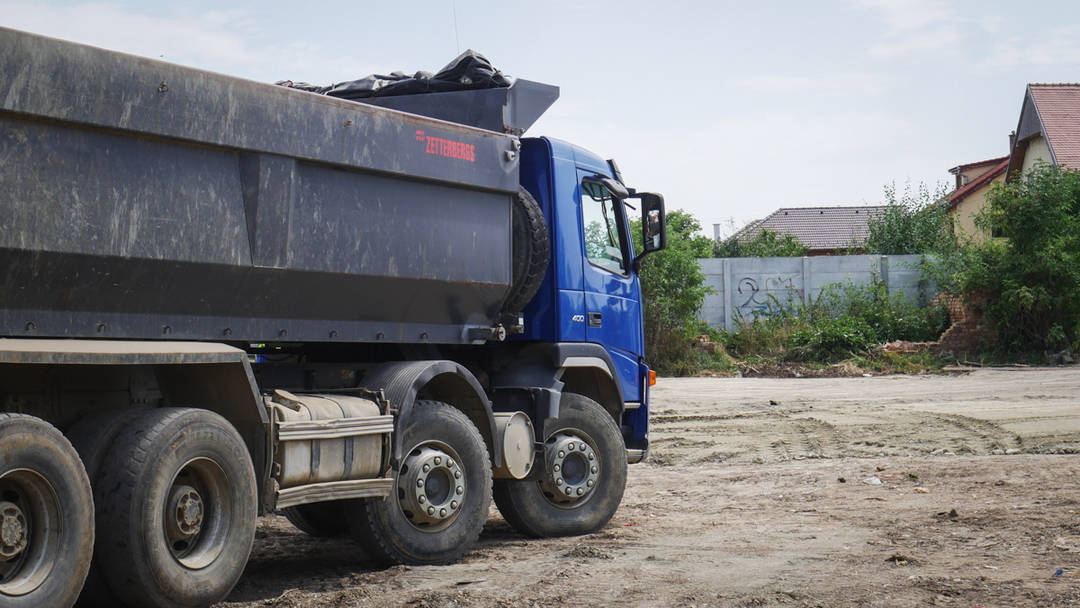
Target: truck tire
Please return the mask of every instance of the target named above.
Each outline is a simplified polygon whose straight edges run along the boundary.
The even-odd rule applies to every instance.
[[[224,418],[207,410],[188,408],[151,409],[130,423],[106,455],[100,485],[109,493],[99,492],[98,509],[102,531],[97,544],[100,568],[109,587],[124,604],[133,608],[206,606],[224,598],[240,578],[253,544],[257,511],[256,479],[249,453],[239,434]]]
[[[550,242],[546,221],[538,202],[522,187],[513,202],[512,213],[512,280],[511,289],[503,308],[506,313],[518,313],[530,302],[538,290],[546,272],[550,255]]]
[[[89,569],[94,543],[94,520],[93,499],[85,471],[76,451],[56,428],[35,417],[19,414],[0,414],[0,556],[0,606],[6,608],[71,607],[77,599]]]
[[[618,508],[625,488],[627,465],[625,445],[621,434],[612,417],[595,401],[575,393],[562,393],[559,417],[545,427],[546,447],[541,480],[497,480],[494,489],[494,500],[505,520],[521,533],[533,537],[577,535],[593,532],[606,525]]]
[[[143,414],[145,410],[130,408],[122,408],[90,413],[68,430],[67,436],[78,453],[85,468],[94,496],[95,505],[99,503],[101,491],[100,476],[106,456],[116,439],[131,421]],[[108,586],[101,571],[98,558],[92,561],[82,592],[76,605],[81,607],[92,608],[99,606],[116,606],[119,602]],[[96,533],[98,538],[106,538],[99,529]]]
[[[374,560],[382,564],[443,564],[455,561],[474,545],[487,518],[491,499],[491,468],[487,449],[479,432],[462,412],[442,402],[417,401],[402,433],[405,456],[397,472],[394,488],[386,499],[365,499],[346,502],[346,512],[352,534]]]
[[[343,501],[330,501],[301,505],[283,509],[284,516],[297,528],[310,536],[322,538],[333,538],[347,536],[349,532]]]

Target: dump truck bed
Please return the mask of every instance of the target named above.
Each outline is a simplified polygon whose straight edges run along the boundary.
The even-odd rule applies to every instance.
[[[511,136],[388,109],[265,84],[0,28],[0,336],[148,338],[251,341],[469,342],[495,323],[511,281],[511,201],[519,187],[516,141]]]

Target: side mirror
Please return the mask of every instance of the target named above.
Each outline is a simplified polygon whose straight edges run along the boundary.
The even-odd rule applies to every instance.
[[[634,260],[635,271],[639,271],[642,259],[648,254],[663,250],[666,246],[666,224],[664,200],[662,195],[654,193],[637,193],[633,196],[642,200],[642,223],[643,251]]]

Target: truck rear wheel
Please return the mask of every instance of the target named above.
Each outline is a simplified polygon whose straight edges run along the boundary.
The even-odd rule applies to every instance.
[[[546,427],[544,470],[540,480],[498,480],[495,485],[494,500],[505,520],[521,533],[534,537],[577,535],[592,532],[606,525],[618,508],[625,488],[627,465],[625,445],[620,432],[610,415],[596,402],[586,397],[571,393],[562,393],[559,417]]]
[[[302,505],[283,509],[283,515],[298,529],[313,537],[330,538],[345,536],[349,533],[343,501],[329,501]]]
[[[93,498],[83,466],[75,450],[59,431],[47,423],[34,417],[20,414],[0,414],[0,605],[12,608],[51,606],[72,606],[78,597],[89,568],[94,544]]]
[[[257,510],[256,481],[251,460],[242,438],[224,418],[206,410],[186,408],[152,409],[130,423],[107,454],[100,482],[110,493],[99,492],[100,531],[97,546],[100,568],[111,590],[128,606],[151,607],[207,606],[224,598],[241,576],[253,543]]]
[[[96,505],[99,501],[100,479],[105,459],[109,450],[127,425],[146,411],[132,408],[95,411],[88,414],[68,431],[67,436],[78,453],[86,470]],[[100,559],[95,558],[92,563],[77,605],[91,608],[99,606],[114,606],[118,604],[116,597],[109,588],[101,572]],[[98,531],[97,536],[104,539],[107,535]]]
[[[433,401],[418,401],[402,433],[404,460],[399,466],[393,490],[386,499],[366,499],[346,503],[346,512],[353,535],[375,560],[385,565],[396,563],[417,564],[441,564],[455,561],[471,548],[478,538],[488,515],[491,497],[491,468],[486,447],[477,429],[463,413],[445,403]]]

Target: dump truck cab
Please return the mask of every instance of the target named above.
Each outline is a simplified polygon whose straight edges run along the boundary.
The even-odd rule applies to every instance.
[[[524,311],[525,322],[524,333],[511,339],[561,343],[588,343],[602,345],[614,370],[613,379],[624,404],[622,425],[628,448],[643,457],[648,445],[648,387],[649,369],[644,359],[641,287],[635,255],[635,239],[643,252],[658,250],[661,243],[655,240],[650,248],[642,247],[645,235],[633,235],[632,222],[641,220],[645,207],[638,202],[654,201],[653,231],[662,230],[664,201],[657,195],[640,195],[632,191],[616,192],[622,185],[615,163],[575,145],[556,139],[544,137],[522,139],[521,183],[540,203],[551,230],[552,258],[540,290]]]

